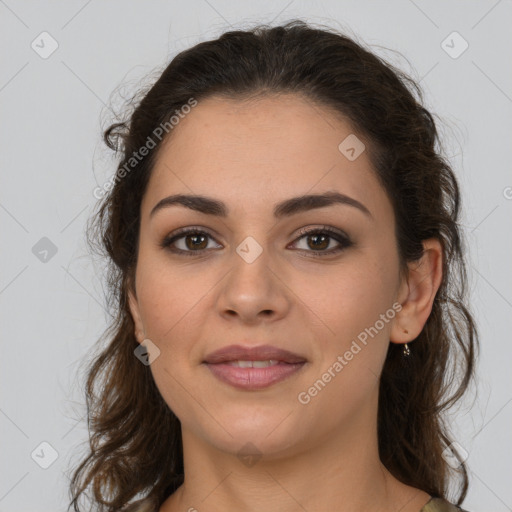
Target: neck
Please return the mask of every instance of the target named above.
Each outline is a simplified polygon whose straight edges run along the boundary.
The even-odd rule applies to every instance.
[[[185,479],[183,484],[162,506],[159,512],[190,511],[228,512],[242,510],[253,512],[264,510],[270,512],[295,512],[300,509],[309,512],[332,510],[340,512],[399,510],[403,512],[418,512],[430,497],[427,493],[404,484],[395,479],[379,460],[376,427],[369,433],[354,423],[338,429],[342,433],[337,437],[331,435],[328,439],[317,439],[315,443],[305,441],[299,449],[295,444],[293,452],[268,455],[253,459],[238,457],[236,453],[228,453],[212,446],[186,429],[182,429],[184,456]]]

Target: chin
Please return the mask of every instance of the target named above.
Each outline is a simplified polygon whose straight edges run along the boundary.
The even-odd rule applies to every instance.
[[[220,425],[228,425],[227,432],[221,428],[217,428],[213,437],[211,431],[206,434],[203,430],[203,435],[210,439],[210,443],[214,445],[219,449],[228,453],[241,457],[247,452],[262,455],[268,460],[292,453],[291,447],[296,447],[301,441],[297,433],[299,429],[294,427],[291,421],[282,421],[287,415],[273,415],[254,417],[243,416],[224,418],[218,418]],[[205,425],[206,429],[212,425]]]

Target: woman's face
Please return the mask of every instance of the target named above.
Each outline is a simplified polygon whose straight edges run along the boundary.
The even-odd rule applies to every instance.
[[[136,296],[130,294],[130,305],[140,341],[147,337],[160,351],[150,367],[158,389],[188,434],[213,447],[235,454],[248,443],[270,457],[307,449],[326,439],[342,443],[365,437],[375,427],[379,377],[384,361],[402,295],[392,205],[374,175],[361,139],[356,139],[350,124],[335,118],[330,112],[296,96],[290,95],[243,102],[215,97],[202,101],[175,126],[155,165],[141,208],[140,242],[136,272]],[[258,387],[255,375],[272,378],[273,370],[253,368],[234,370],[232,365],[223,364],[226,374],[243,373],[249,381],[246,387],[235,386],[219,378],[205,361],[213,351],[235,344],[247,347],[269,345],[295,353],[304,361],[282,380]],[[152,210],[163,199],[177,194],[202,196],[223,204],[224,217],[214,208],[204,213],[177,203]],[[275,217],[276,205],[302,196],[338,193],[351,199],[347,202],[302,203],[300,208],[280,208]],[[166,247],[161,246],[180,229],[191,227],[196,231],[177,238]],[[303,228],[320,230],[318,234],[302,234]],[[280,362],[280,368],[291,369],[290,363]],[[324,233],[326,226],[335,233]]]

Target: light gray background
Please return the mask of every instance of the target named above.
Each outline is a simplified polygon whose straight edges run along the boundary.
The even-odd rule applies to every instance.
[[[68,504],[68,467],[80,460],[79,445],[86,446],[87,428],[84,417],[81,364],[92,355],[92,347],[106,325],[100,262],[93,263],[84,244],[84,227],[96,201],[91,191],[115,172],[114,160],[101,144],[101,119],[109,119],[110,107],[120,105],[118,85],[126,97],[146,74],[162,68],[174,54],[200,41],[212,38],[230,28],[247,28],[255,22],[281,23],[296,17],[341,28],[373,46],[374,50],[421,81],[429,107],[445,121],[439,127],[463,190],[465,234],[470,251],[469,264],[472,306],[480,329],[482,348],[476,401],[467,401],[452,413],[457,441],[468,453],[471,487],[464,507],[473,512],[512,511],[512,410],[511,345],[512,287],[511,256],[512,176],[510,172],[512,121],[511,27],[512,5],[511,1],[324,1],[236,2],[232,0],[151,1],[82,1],[52,2],[0,0],[0,32],[2,59],[0,69],[0,164],[2,184],[0,191],[0,217],[2,232],[0,288],[2,338],[0,416],[1,441],[0,512],[39,511],[65,511]],[[58,42],[58,49],[44,60],[30,45],[39,43],[45,30]],[[58,251],[44,263],[32,251],[43,236],[51,240]],[[52,452],[43,442],[48,442],[59,456],[46,470],[30,458],[35,449],[42,463]],[[457,59],[447,53],[446,45],[452,46],[452,54],[462,48],[460,39],[443,41],[456,30],[470,46]]]

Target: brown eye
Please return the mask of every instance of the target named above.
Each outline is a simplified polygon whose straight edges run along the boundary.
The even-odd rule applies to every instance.
[[[207,236],[200,234],[189,234],[182,237],[185,241],[185,244],[187,248],[192,250],[196,249],[201,250],[206,248],[207,244],[205,245],[204,241],[207,239]]]
[[[343,251],[354,244],[347,235],[326,226],[322,228],[307,228],[301,231],[300,236],[294,243],[306,238],[306,248],[299,248],[299,250],[313,256],[328,256]],[[160,246],[178,255],[197,256],[208,250],[208,244],[209,240],[214,240],[212,236],[206,231],[196,228],[183,228],[165,238],[160,244]],[[334,241],[339,246],[330,247]],[[221,248],[220,244],[217,248]]]
[[[318,250],[327,249],[329,245],[331,237],[327,235],[323,234],[313,234],[311,235],[307,235],[307,240],[313,244],[309,246],[314,250]]]
[[[329,227],[326,226],[322,228],[307,228],[301,231],[301,235],[297,240],[306,239],[306,244],[308,249],[298,249],[310,253],[314,256],[331,255],[339,252],[353,245],[353,243],[348,236]],[[333,240],[338,243],[338,246],[327,250]]]
[[[191,228],[186,228],[165,238],[160,245],[174,253],[189,255],[199,254],[208,249],[208,239],[213,239],[209,233],[202,230]],[[176,242],[180,242],[181,247],[176,246]]]

